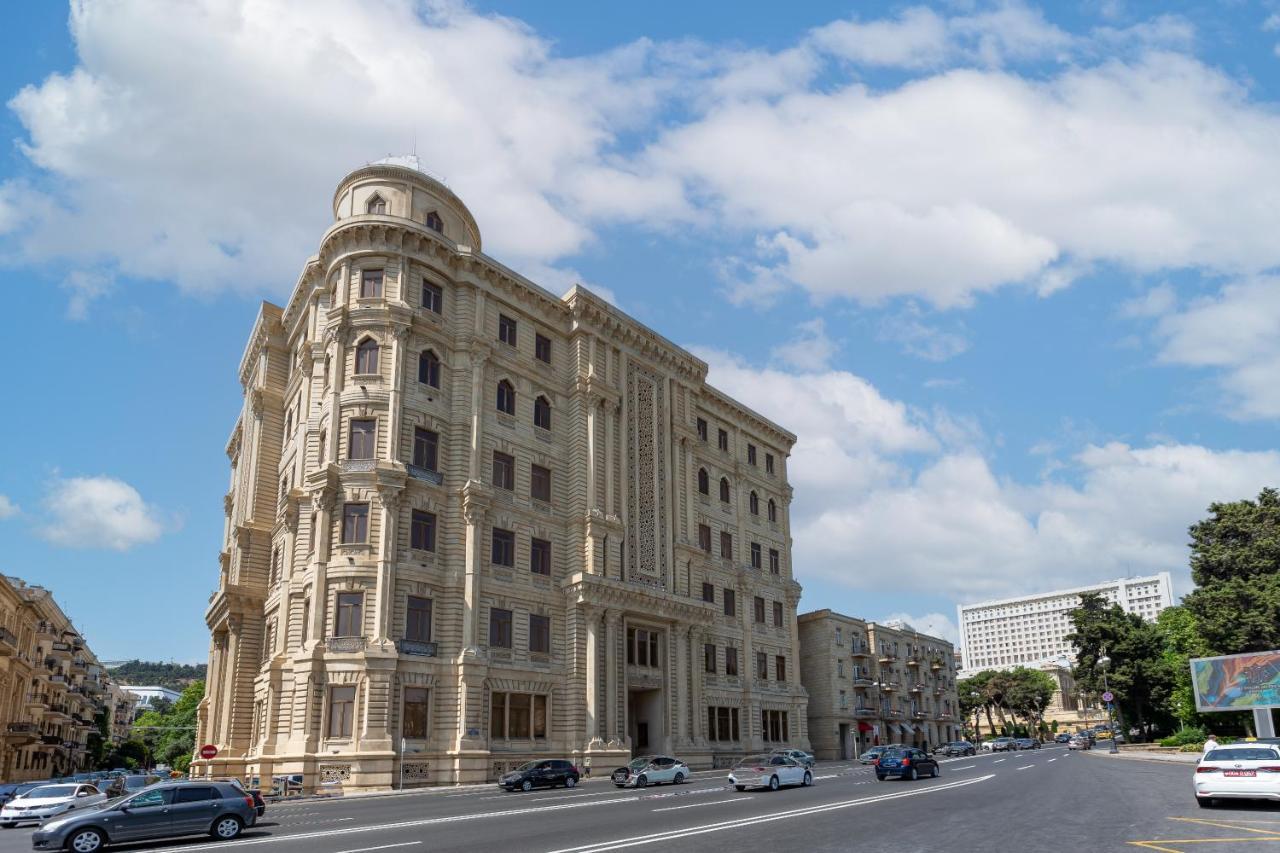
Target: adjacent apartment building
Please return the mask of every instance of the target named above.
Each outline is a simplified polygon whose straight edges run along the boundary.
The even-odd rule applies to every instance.
[[[114,728],[115,712],[111,683],[106,672],[47,589],[29,585],[15,577],[0,575],[0,778],[9,781],[39,780],[87,770],[90,737],[104,714],[109,740],[127,737],[128,731]]]
[[[638,753],[670,752],[697,766],[725,765],[746,752],[776,745],[807,746],[805,700],[796,660],[795,610],[801,589],[791,575],[787,466],[794,435],[706,384],[707,365],[580,286],[559,298],[482,253],[479,227],[460,198],[402,158],[372,164],[344,177],[333,196],[332,221],[283,307],[263,303],[239,368],[245,401],[226,447],[231,464],[220,578],[205,615],[211,634],[208,693],[200,708],[198,743],[217,747],[216,759],[195,761],[195,772],[223,775],[302,773],[308,787],[322,782],[367,789],[487,780],[532,757],[561,757],[604,768]]]
[[[1066,639],[1073,630],[1069,612],[1078,605],[1082,594],[1096,591],[1126,610],[1153,621],[1160,611],[1173,605],[1170,573],[1164,572],[1155,575],[1121,579],[1089,586],[959,606],[957,610],[965,665],[964,675],[988,669],[1005,669],[1017,666],[1033,666],[1063,658],[1074,661],[1075,650]]]
[[[903,622],[874,623],[825,609],[798,616],[801,681],[808,694],[809,738],[818,759],[851,759],[872,746],[895,743],[917,746],[931,746],[959,738],[963,721],[959,718],[953,645],[943,639],[923,634]]]

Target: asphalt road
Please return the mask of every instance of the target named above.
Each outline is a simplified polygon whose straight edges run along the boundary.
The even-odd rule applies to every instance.
[[[1231,851],[1280,850],[1280,807],[1248,804],[1203,811],[1193,801],[1188,766],[1049,749],[943,760],[939,779],[876,782],[871,768],[849,763],[819,763],[814,787],[739,793],[725,785],[724,771],[698,773],[689,784],[623,791],[598,778],[576,789],[507,794],[492,786],[419,791],[396,795],[272,804],[261,822],[234,843],[197,837],[116,848],[161,853],[202,853],[220,848],[253,848],[252,853],[372,853],[376,851],[538,851],[542,853],[594,853],[613,850],[720,851],[764,850],[863,851],[1094,851],[1098,850]],[[29,852],[30,828],[0,831],[0,853]]]

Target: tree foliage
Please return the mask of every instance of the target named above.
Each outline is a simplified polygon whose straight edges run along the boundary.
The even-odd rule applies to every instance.
[[[110,673],[113,681],[118,684],[147,685],[157,685],[180,692],[193,682],[204,680],[206,672],[206,664],[191,665],[165,662],[143,661],[134,659],[111,668]]]
[[[983,714],[993,735],[998,731],[1010,733],[1040,729],[1044,710],[1049,704],[1056,689],[1053,679],[1040,670],[1018,667],[1011,670],[985,670],[956,683],[961,712],[965,715],[966,723],[976,710]],[[1025,727],[1019,727],[1016,720],[1020,717],[1025,721]],[[999,730],[995,724],[999,719]]]
[[[190,763],[195,746],[194,741],[197,710],[204,693],[204,681],[197,681],[186,687],[177,701],[168,710],[150,710],[141,715],[135,723],[136,735],[146,750],[146,758],[150,764],[164,763],[176,770],[184,771]]]

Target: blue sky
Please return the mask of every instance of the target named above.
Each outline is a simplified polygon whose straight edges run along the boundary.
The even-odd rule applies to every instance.
[[[1279,481],[1280,349],[1277,219],[1280,215],[1280,6],[1265,4],[792,4],[736,4],[731,15],[711,4],[500,3],[322,2],[192,2],[162,19],[134,0],[16,6],[0,30],[0,135],[12,142],[0,152],[0,279],[11,299],[5,334],[26,365],[8,380],[10,435],[0,468],[1,570],[51,587],[102,657],[205,658],[202,610],[215,581],[228,465],[222,448],[241,399],[234,373],[259,300],[282,301],[323,229],[333,184],[355,165],[412,149],[473,208],[490,254],[556,291],[582,281],[709,362],[712,381],[800,435],[791,466],[795,571],[806,590],[803,603],[950,632],[955,603],[1166,569],[1187,589],[1185,530],[1212,501],[1245,497]]]

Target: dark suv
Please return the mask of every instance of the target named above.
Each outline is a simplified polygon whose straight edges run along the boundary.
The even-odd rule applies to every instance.
[[[914,748],[902,748],[887,750],[876,762],[875,771],[877,780],[884,781],[890,776],[896,776],[909,780],[914,780],[921,776],[937,777],[939,773],[939,765],[935,760],[922,750]]]
[[[966,741],[954,741],[946,744],[937,750],[937,752],[947,756],[968,756],[975,755],[976,749],[973,743]]]
[[[560,785],[570,788],[576,787],[580,778],[579,770],[569,761],[552,759],[531,761],[502,776],[499,781],[499,786],[509,791],[519,790],[528,791],[536,787],[555,787]]]
[[[191,834],[209,834],[220,840],[230,840],[239,836],[244,827],[253,825],[256,819],[253,799],[235,786],[220,782],[181,782],[156,784],[140,792],[100,809],[87,810],[46,823],[32,834],[32,847],[37,850],[70,850],[76,853],[97,853],[104,845]]]

